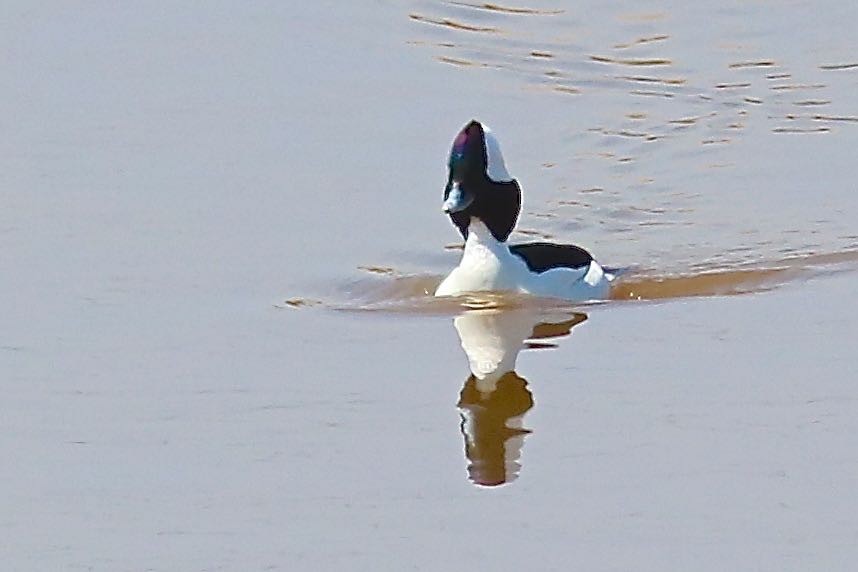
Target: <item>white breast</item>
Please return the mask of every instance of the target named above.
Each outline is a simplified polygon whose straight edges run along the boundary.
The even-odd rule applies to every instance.
[[[466,292],[487,291],[520,291],[528,270],[524,261],[510,252],[506,244],[497,241],[483,223],[477,219],[473,219],[469,227],[463,255],[459,265],[445,279],[436,291],[435,296],[455,296]]]

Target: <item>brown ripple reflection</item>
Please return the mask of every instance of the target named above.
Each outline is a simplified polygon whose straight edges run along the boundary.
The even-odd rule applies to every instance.
[[[853,271],[858,269],[858,250],[848,250],[842,252],[813,254],[785,258],[767,265],[747,266],[739,268],[707,271],[703,270],[695,274],[664,276],[628,275],[618,280],[611,293],[611,300],[662,300],[695,297],[734,295],[768,291],[799,279],[842,271]]]
[[[821,115],[812,115],[811,119],[818,121],[827,121],[850,122],[858,122],[858,116],[843,116]]]
[[[826,84],[789,84],[787,85],[778,85],[769,87],[771,90],[780,91],[788,91],[811,90],[826,88]]]
[[[531,432],[525,428],[515,426],[533,406],[533,398],[525,379],[509,371],[497,381],[495,389],[487,393],[481,392],[478,387],[478,379],[472,375],[468,378],[461,392],[457,405],[462,413],[461,431],[465,441],[465,453],[468,460],[468,474],[471,481],[480,486],[496,486],[504,484],[517,478],[521,466],[519,462],[524,436]],[[468,423],[472,428],[466,429]]]
[[[408,16],[414,21],[446,27],[452,29],[473,32],[479,32],[494,33],[499,32],[499,29],[491,27],[484,27],[466,24],[449,18],[436,19],[418,14],[413,13]]]
[[[680,298],[732,295],[769,290],[795,276],[799,275],[802,271],[794,269],[757,269],[755,270],[729,270],[685,276],[647,277],[631,277],[620,282],[612,289],[611,300],[658,300]]]
[[[558,86],[553,86],[553,90],[561,93],[574,94],[580,94],[581,92],[579,89],[572,87],[561,85],[556,85]]]
[[[617,58],[605,56],[591,55],[588,57],[592,61],[602,63],[644,67],[649,66],[660,66],[671,65],[672,61],[665,58]]]
[[[629,92],[630,94],[635,95],[650,96],[668,98],[673,98],[674,94],[666,92],[655,91],[645,90],[634,90]]]
[[[757,67],[772,67],[776,65],[774,61],[768,60],[763,60],[759,61],[751,61],[737,62],[729,64],[728,67],[731,69],[754,68]]]
[[[669,39],[669,35],[664,34],[646,37],[642,37],[628,43],[623,43],[614,45],[614,49],[627,49],[633,47],[656,42],[663,41]]]
[[[444,56],[440,56],[437,58],[440,62],[444,63],[457,66],[461,66],[490,67],[488,64],[461,59]]]
[[[623,271],[613,287],[610,299],[614,301],[631,300],[667,300],[694,297],[734,295],[768,291],[797,280],[838,272],[858,270],[858,249],[839,252],[791,256],[780,260],[718,269],[705,266],[682,275],[666,275],[630,270]],[[299,297],[290,298],[274,306],[278,308],[303,308],[318,307],[351,312],[379,312],[420,315],[455,315],[465,308],[500,309],[563,310],[581,306],[564,300],[539,298],[522,294],[493,292],[477,293],[456,298],[449,297],[435,298],[433,294],[443,277],[439,275],[400,275],[394,269],[393,274],[383,274],[358,280],[341,288],[348,298],[345,302],[335,302]]]
[[[513,7],[490,3],[485,3],[479,4],[473,3],[453,1],[449,4],[453,5],[466,7],[481,10],[511,14],[532,15],[555,15],[564,13],[565,11],[561,9],[553,10],[544,10],[521,7]]]
[[[827,133],[831,131],[831,127],[826,127],[805,128],[781,127],[772,129],[772,133],[787,134],[810,134]]]
[[[858,63],[849,63],[845,64],[834,64],[820,65],[819,68],[823,70],[829,70],[827,71],[836,70],[843,70],[854,69],[858,68]]]
[[[686,83],[686,79],[682,78],[664,78],[645,76],[618,76],[617,79],[642,83],[669,85],[677,86],[678,85],[683,85]]]
[[[809,99],[807,100],[803,100],[794,102],[794,105],[799,106],[823,106],[831,104],[831,100],[817,100]]]

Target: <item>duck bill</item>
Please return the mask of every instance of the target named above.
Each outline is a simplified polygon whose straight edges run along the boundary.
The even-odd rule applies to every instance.
[[[442,206],[443,211],[448,214],[456,213],[464,210],[470,206],[474,199],[474,195],[465,190],[458,184],[454,182]]]

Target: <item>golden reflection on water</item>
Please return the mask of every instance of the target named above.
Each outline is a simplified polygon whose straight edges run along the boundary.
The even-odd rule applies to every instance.
[[[771,261],[724,268],[712,263],[704,263],[680,274],[669,274],[632,268],[624,269],[613,285],[610,297],[612,301],[636,301],[681,299],[695,297],[740,295],[768,291],[792,282],[843,271],[855,271],[858,267],[858,249],[838,252],[797,255]],[[409,275],[400,274],[392,267],[367,265],[359,267],[367,276],[342,287],[349,301],[339,302],[300,297],[287,298],[274,307],[296,309],[316,306],[348,312],[377,312],[418,315],[454,315],[465,309],[486,309],[527,310],[532,312],[565,311],[582,306],[560,299],[547,299],[512,293],[483,293],[456,298],[446,297],[437,298],[432,295],[443,277],[435,274]],[[545,323],[536,331],[544,331]],[[522,339],[529,334],[529,330],[522,334]]]
[[[497,486],[515,480],[521,468],[519,460],[524,438],[531,431],[521,426],[523,416],[532,408],[534,401],[525,379],[512,372],[507,372],[497,382],[493,390],[486,392],[480,390],[478,380],[474,375],[470,376],[462,389],[458,405],[462,420],[460,428],[465,441],[465,453],[468,460],[468,476],[472,483],[483,486]]]
[[[611,293],[611,300],[656,300],[708,296],[731,295],[769,290],[799,274],[800,270],[783,268],[774,269],[729,270],[682,276],[652,277],[631,277],[616,284]]]
[[[469,479],[476,485],[490,487],[506,484],[516,479],[521,469],[521,457],[525,438],[531,431],[524,426],[524,415],[534,406],[534,398],[527,381],[515,371],[518,354],[523,349],[543,349],[557,347],[539,340],[568,336],[574,326],[586,320],[586,314],[575,313],[551,319],[531,308],[470,310],[454,318],[454,325],[469,363],[470,373],[466,379],[457,404],[461,418],[460,428],[463,438]]]
[[[617,281],[611,292],[611,300],[663,300],[696,297],[737,295],[768,291],[793,281],[843,271],[854,271],[858,262],[858,251],[849,250],[841,252],[790,257],[774,262],[767,266],[747,266],[738,268],[714,270],[703,270],[682,275],[645,275],[630,273]]]

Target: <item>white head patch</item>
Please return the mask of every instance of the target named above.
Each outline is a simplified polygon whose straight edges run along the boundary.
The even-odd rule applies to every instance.
[[[498,141],[488,126],[482,124],[485,137],[485,141],[487,156],[487,175],[493,182],[510,182],[512,178],[507,171]]]

